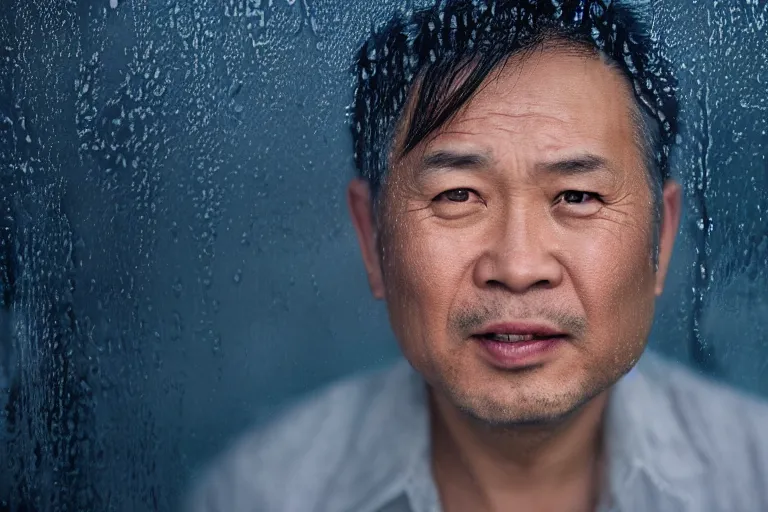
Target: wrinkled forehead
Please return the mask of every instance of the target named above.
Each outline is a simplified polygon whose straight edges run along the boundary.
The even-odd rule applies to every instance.
[[[423,85],[423,77],[416,79],[393,135],[389,158],[390,168],[406,162],[431,146],[471,141],[479,145],[492,135],[511,145],[538,136],[566,146],[593,145],[596,149],[622,151],[637,141],[636,104],[629,84],[619,70],[597,52],[579,50],[565,46],[543,46],[516,53],[508,57],[484,79],[473,96],[466,102],[444,123],[433,131],[411,150],[405,149],[405,142],[413,123],[420,123],[416,107]],[[449,78],[445,94],[450,94],[467,78],[471,66],[465,66],[464,70]]]

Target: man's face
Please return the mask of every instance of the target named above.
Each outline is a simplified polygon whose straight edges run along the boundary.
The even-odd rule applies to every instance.
[[[499,73],[493,73],[477,94],[454,119],[402,158],[393,158],[377,224],[371,217],[366,187],[359,181],[350,186],[350,203],[374,294],[386,299],[392,327],[406,357],[441,396],[460,409],[485,422],[506,425],[553,420],[563,417],[607,388],[632,367],[644,349],[652,321],[655,294],[660,293],[677,226],[680,194],[674,182],[666,185],[658,272],[654,267],[652,198],[632,116],[633,100],[629,86],[619,74],[596,57],[546,49],[525,57],[513,56]]]

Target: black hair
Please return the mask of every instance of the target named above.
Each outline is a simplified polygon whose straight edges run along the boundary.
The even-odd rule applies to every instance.
[[[434,7],[415,11],[407,16],[397,12],[382,29],[375,30],[359,50],[354,71],[357,80],[352,111],[352,127],[356,166],[359,174],[369,182],[375,198],[386,177],[390,145],[416,78],[420,84],[406,125],[401,127],[405,136],[401,150],[404,155],[452,118],[472,97],[491,72],[512,54],[533,49],[547,43],[606,56],[608,64],[619,70],[631,85],[638,108],[639,141],[645,152],[650,182],[658,217],[662,184],[669,176],[669,154],[676,137],[678,105],[675,94],[676,82],[669,63],[656,47],[638,9],[607,0],[438,0]]]

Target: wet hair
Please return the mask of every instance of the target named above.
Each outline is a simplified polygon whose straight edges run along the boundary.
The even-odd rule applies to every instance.
[[[360,48],[354,69],[356,85],[351,114],[356,167],[359,175],[368,181],[375,200],[385,182],[395,129],[402,130],[403,141],[398,156],[404,156],[427,137],[452,119],[473,96],[491,73],[516,53],[529,52],[547,45],[597,55],[623,75],[631,86],[637,108],[633,115],[637,125],[637,141],[643,152],[654,202],[657,233],[663,181],[669,177],[669,154],[676,137],[678,105],[675,93],[676,83],[671,67],[651,37],[639,8],[603,0],[439,0],[434,7],[415,11],[409,14],[397,13],[381,28],[373,32]],[[412,101],[407,122],[400,120],[408,101]]]

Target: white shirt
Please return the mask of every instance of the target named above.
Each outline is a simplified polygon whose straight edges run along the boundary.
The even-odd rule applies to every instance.
[[[339,382],[295,406],[267,427],[248,435],[219,459],[190,495],[188,512],[437,512],[441,509],[430,467],[430,437],[425,382],[404,360],[388,370]],[[768,405],[705,379],[683,367],[646,353],[636,367],[611,389],[605,428],[608,483],[599,510],[615,512],[768,512]]]

